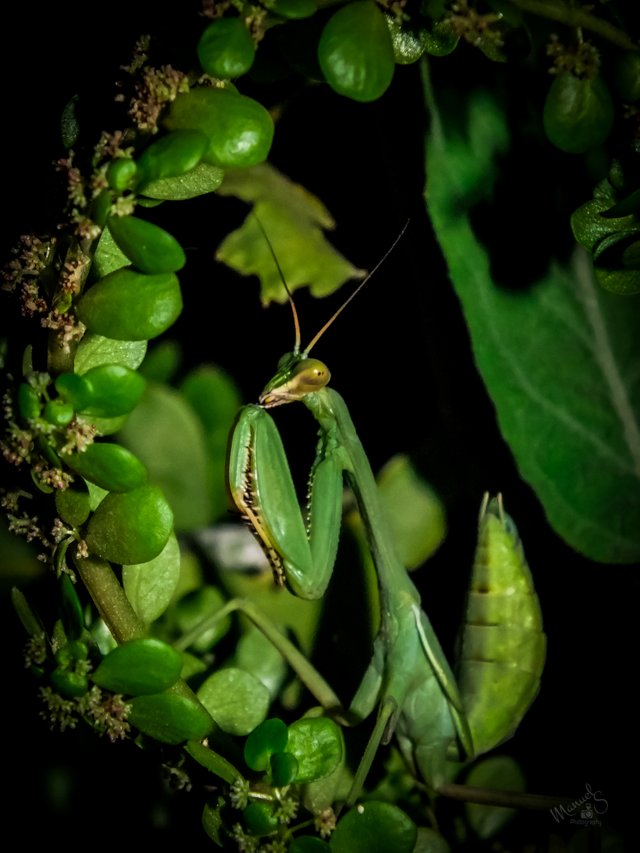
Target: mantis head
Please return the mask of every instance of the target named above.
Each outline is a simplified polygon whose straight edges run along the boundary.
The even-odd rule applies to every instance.
[[[306,395],[322,388],[329,382],[330,372],[326,365],[318,359],[309,358],[307,354],[294,352],[286,354],[280,359],[276,374],[266,385],[259,398],[260,405],[267,408],[301,400]]]

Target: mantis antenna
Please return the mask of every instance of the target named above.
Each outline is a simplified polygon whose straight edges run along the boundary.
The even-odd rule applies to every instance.
[[[267,233],[259,218],[254,212],[253,214],[264,236],[286,292],[292,311],[295,333],[294,354],[306,357],[319,340],[343,311],[351,302],[374,275],[393,251],[403,236],[410,223],[409,218],[391,245],[374,267],[372,271],[367,274],[363,280],[340,306],[315,335],[305,349],[301,351],[301,333],[299,319],[293,296],[288,286],[279,262]]]

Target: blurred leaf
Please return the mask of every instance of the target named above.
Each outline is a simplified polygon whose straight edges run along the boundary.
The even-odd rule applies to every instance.
[[[170,383],[181,364],[182,354],[180,345],[177,341],[163,339],[152,347],[147,353],[141,366],[140,373],[148,380],[158,383]]]
[[[225,605],[225,599],[218,588],[210,585],[206,585],[187,593],[177,601],[173,610],[173,617],[177,629],[182,635],[186,635],[193,631],[207,619],[219,611]],[[200,654],[210,650],[229,630],[231,626],[231,616],[226,616],[213,624],[199,631],[196,637],[189,642],[187,647]]]
[[[417,836],[417,828],[411,819],[399,808],[389,803],[370,801],[353,808],[341,818],[331,838],[330,846],[333,853],[387,853],[392,850],[396,853],[413,853]]]
[[[180,551],[177,539],[172,532],[163,549],[158,556],[147,562],[123,566],[122,573],[123,586],[128,599],[141,621],[148,625],[162,615],[168,607],[180,577]]]
[[[229,507],[229,500],[227,495],[225,471],[229,434],[242,402],[238,389],[231,377],[218,367],[211,365],[202,365],[189,373],[179,388],[202,422],[204,429],[205,444],[208,456],[209,497],[211,502],[211,519],[214,521],[226,514]]]
[[[416,844],[413,853],[450,853],[451,849],[446,839],[435,830],[428,827],[418,827]]]
[[[287,665],[283,657],[262,632],[251,624],[241,637],[236,647],[234,663],[237,667],[250,673],[260,680],[268,690],[272,700],[275,699],[286,677]]]
[[[77,110],[79,96],[76,94],[71,97],[64,107],[61,115],[60,124],[61,139],[64,147],[68,149],[72,148],[76,143],[79,137],[80,129],[78,121]]]
[[[571,273],[553,264],[546,276],[527,290],[512,291],[499,288],[491,281],[489,256],[471,228],[471,209],[481,198],[489,199],[497,172],[496,158],[508,145],[505,114],[489,95],[477,91],[467,103],[467,130],[462,136],[452,130],[446,117],[431,103],[432,123],[427,148],[428,178],[426,192],[429,212],[469,325],[476,362],[497,410],[500,427],[517,460],[521,475],[536,491],[554,528],[572,547],[590,558],[604,562],[625,563],[640,560],[640,427],[638,423],[637,334],[640,305],[603,292],[595,284],[583,255],[579,255]],[[454,108],[459,123],[462,104],[457,101]]]
[[[122,442],[146,464],[151,481],[161,486],[174,513],[176,530],[181,531],[193,530],[206,525],[211,520],[211,488],[207,474],[208,470],[205,442],[202,426],[189,406],[178,392],[165,386],[150,384],[137,407],[129,416],[119,436]]]
[[[11,590],[11,598],[14,609],[27,633],[34,637],[44,637],[45,631],[41,621],[39,617],[31,607],[23,593],[18,588],[14,587]]]
[[[390,459],[378,474],[378,484],[381,495],[403,565],[409,570],[414,569],[420,565],[432,555],[442,543],[446,535],[446,520],[443,504],[427,483],[418,474],[407,456],[399,454]]]
[[[269,708],[270,700],[268,691],[260,681],[249,673],[239,669],[229,667],[216,672],[203,683],[197,693],[199,699],[222,730],[232,735],[247,735],[260,723],[265,719]]]
[[[492,756],[481,761],[472,768],[466,778],[466,782],[469,786],[517,792],[524,792],[526,788],[524,776],[518,764],[510,756]],[[475,832],[481,839],[488,839],[496,835],[516,814],[516,809],[501,807],[480,805],[472,803],[465,803],[465,810],[468,821]]]
[[[351,278],[362,278],[365,272],[355,268],[326,241],[322,230],[335,228],[335,224],[330,214],[319,199],[278,172],[267,163],[253,168],[228,171],[218,193],[224,195],[231,195],[253,204],[255,216],[249,215],[241,227],[232,233],[223,241],[216,254],[216,258],[243,275],[258,275],[261,282],[261,301],[266,306],[272,301],[283,303],[287,299],[280,275],[262,229],[256,220],[257,216],[265,231],[291,292],[300,287],[308,285],[313,296],[319,297],[329,295]]]
[[[182,667],[182,655],[169,644],[153,638],[142,638],[126,642],[113,649],[102,661],[91,677],[100,686],[114,692],[130,695],[156,694],[171,687],[179,678]]]

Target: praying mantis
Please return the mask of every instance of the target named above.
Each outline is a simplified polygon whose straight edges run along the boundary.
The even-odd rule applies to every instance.
[[[244,406],[237,420],[230,444],[228,471],[230,495],[269,558],[276,583],[287,587],[300,599],[322,598],[331,578],[339,541],[344,482],[351,488],[361,515],[379,587],[380,627],[374,641],[371,661],[344,717],[351,723],[360,722],[378,708],[378,717],[365,756],[356,773],[349,804],[353,804],[381,741],[387,743],[395,732],[404,757],[434,792],[451,779],[455,765],[491,748],[513,733],[537,692],[545,654],[545,642],[539,604],[513,523],[503,510],[501,498],[483,501],[479,524],[479,543],[469,596],[466,627],[463,633],[459,686],[424,609],[418,591],[399,558],[370,465],[342,396],[328,385],[331,373],[325,364],[309,355],[323,334],[370,279],[403,234],[305,348],[301,346],[300,326],[295,305],[273,252],[292,309],[295,331],[295,348],[280,359],[277,370],[260,395],[258,403]],[[306,514],[300,508],[281,437],[268,410],[293,402],[303,402],[318,424],[319,440],[310,478]],[[314,691],[314,679],[307,674],[305,683]]]

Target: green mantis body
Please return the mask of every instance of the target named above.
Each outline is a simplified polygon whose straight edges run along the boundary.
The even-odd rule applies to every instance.
[[[508,696],[504,667],[492,668],[490,659],[477,660],[493,643],[465,639],[462,678],[468,695],[460,691],[435,633],[420,604],[420,596],[400,560],[380,500],[373,473],[342,396],[326,385],[331,375],[323,363],[307,355],[326,325],[304,352],[300,352],[296,312],[296,349],[281,359],[277,371],[260,396],[259,405],[248,405],[241,411],[232,439],[229,461],[229,481],[232,498],[253,529],[271,563],[276,581],[303,598],[321,598],[330,580],[338,545],[342,506],[343,478],[355,494],[375,567],[380,595],[380,628],[374,642],[372,659],[348,711],[354,722],[366,718],[378,705],[381,723],[377,737],[388,740],[395,729],[405,758],[418,769],[429,786],[436,789],[451,776],[451,761],[460,761],[494,745],[512,732],[534,696],[544,654],[538,605],[534,594],[519,598],[522,609],[537,610],[524,624],[522,635],[530,641],[519,647],[526,659],[517,667],[507,667],[507,675],[526,683],[503,713],[504,718],[488,732],[482,716],[493,715],[489,704],[497,698],[495,689],[483,690],[492,683]],[[319,441],[311,475],[306,517],[301,511],[283,445],[275,424],[266,409],[301,400],[319,423]],[[496,614],[508,612],[512,591],[509,585],[497,605]],[[469,709],[478,735],[478,745],[474,744],[467,716]],[[517,562],[509,564],[504,576],[522,569]],[[481,528],[495,518],[492,512],[481,517]],[[487,591],[480,579],[478,596]],[[504,517],[498,523],[506,531]]]

